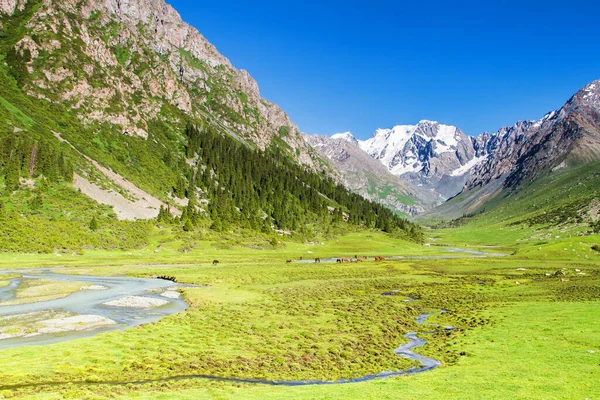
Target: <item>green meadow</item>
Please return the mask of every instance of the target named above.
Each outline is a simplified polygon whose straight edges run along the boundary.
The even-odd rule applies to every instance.
[[[591,249],[598,236],[555,239],[542,244],[500,235],[468,241],[480,234],[461,228],[429,231],[427,242],[449,246],[424,246],[399,240],[384,234],[370,231],[356,232],[318,243],[279,242],[278,247],[257,249],[243,242],[231,243],[204,241],[185,254],[177,241],[164,241],[136,251],[89,251],[82,254],[0,254],[0,268],[7,270],[36,267],[55,268],[56,272],[72,274],[138,276],[173,275],[180,282],[200,285],[180,289],[189,304],[188,310],[148,325],[40,347],[25,347],[0,350],[0,396],[7,398],[114,398],[251,399],[268,398],[465,399],[497,398],[594,399],[600,391],[600,330],[597,325],[600,312],[600,252]],[[425,373],[359,383],[292,387],[237,383],[194,377],[199,375],[279,381],[294,380],[332,381],[418,366],[417,362],[395,355],[393,350],[408,340],[402,336],[408,332],[435,330],[434,326],[416,324],[418,314],[441,311],[426,322],[457,329],[421,335],[428,343],[414,351],[441,361],[443,366]],[[406,256],[402,259],[356,263],[290,263],[286,260],[363,256]],[[454,248],[512,255],[480,257],[464,252],[448,252]],[[395,290],[393,297],[381,295]]]

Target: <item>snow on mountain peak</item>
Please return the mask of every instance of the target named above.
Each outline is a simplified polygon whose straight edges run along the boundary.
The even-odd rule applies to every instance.
[[[360,142],[356,139],[352,133],[348,131],[349,132],[340,133],[332,135],[331,139],[337,140],[335,139],[340,139],[345,140],[358,146]]]
[[[582,99],[585,103],[595,103],[597,106],[600,101],[600,79],[592,82],[587,85],[580,91]]]

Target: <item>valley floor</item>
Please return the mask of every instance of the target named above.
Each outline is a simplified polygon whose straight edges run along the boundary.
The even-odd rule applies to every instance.
[[[375,232],[353,233],[324,243],[306,244],[288,243],[278,250],[257,250],[235,245],[225,250],[205,241],[188,254],[177,251],[178,243],[155,252],[155,248],[130,252],[89,252],[82,255],[0,254],[0,269],[43,267],[67,274],[149,277],[155,275],[175,276],[179,282],[204,286],[180,288],[189,305],[188,310],[144,326],[46,346],[0,350],[0,398],[175,398],[190,399],[261,398],[468,399],[494,398],[594,399],[600,391],[600,329],[600,253],[591,249],[598,236],[555,239],[534,243],[516,238],[517,233],[475,240],[480,235],[459,230],[430,231],[431,243],[449,246],[422,246],[399,241]],[[414,321],[417,315],[444,309],[448,312],[431,316],[426,322],[457,329],[420,336],[429,342],[415,352],[441,361],[443,366],[422,374],[340,385],[286,387],[235,383],[203,379],[176,379],[191,375],[205,375],[272,380],[334,380],[409,368],[418,364],[394,354],[393,350],[406,341],[404,333],[424,330]],[[337,257],[357,256],[411,256],[405,259],[356,263],[286,263],[291,260]],[[457,246],[468,251],[513,254],[505,257],[476,256],[468,252],[448,252]]]

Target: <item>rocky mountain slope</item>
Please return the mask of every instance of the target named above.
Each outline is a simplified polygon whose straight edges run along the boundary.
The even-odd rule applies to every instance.
[[[493,135],[489,143],[489,158],[475,169],[467,184],[467,189],[485,185],[495,180],[506,178],[506,187],[515,187],[522,183],[530,182],[550,170],[565,167],[575,162],[597,160],[600,156],[600,81],[595,81],[580,90],[559,110],[548,114],[538,121],[519,122],[512,127],[502,129]]]
[[[335,135],[331,138],[345,140],[356,145],[371,157],[378,160],[393,174],[410,183],[413,188],[422,194],[422,200],[426,203],[440,203],[457,194],[468,180],[470,171],[476,166],[485,160],[487,156],[489,135],[485,134],[478,137],[470,137],[465,134],[457,127],[445,125],[432,121],[422,121],[415,125],[400,125],[390,129],[378,129],[370,139],[364,141],[358,140],[350,133]]]
[[[0,227],[0,251],[78,251],[85,248],[128,249],[147,245],[152,231],[173,232],[184,244],[180,251],[187,251],[198,238],[220,238],[237,234],[254,238],[269,248],[277,245],[279,235],[309,240],[347,230],[350,225],[382,230],[410,240],[422,240],[420,229],[383,206],[360,197],[332,179],[330,167],[305,140],[290,118],[277,106],[261,98],[256,82],[245,71],[236,69],[196,29],[184,23],[174,9],[161,0],[0,0]]]
[[[378,160],[393,174],[410,184],[416,196],[426,208],[432,194],[437,195],[438,204],[461,193],[457,198],[429,213],[454,217],[475,212],[500,193],[526,186],[541,176],[550,172],[596,160],[600,157],[600,80],[591,83],[578,92],[559,110],[551,112],[538,121],[520,121],[493,134],[484,133],[476,137],[469,137],[458,128],[429,121],[422,121],[415,125],[400,125],[390,129],[378,129],[370,139],[364,141],[358,140],[349,132],[332,136],[333,144],[341,140],[361,149],[371,157]],[[367,163],[358,161],[356,170]],[[351,157],[361,159],[355,150]],[[324,154],[331,158],[331,149]],[[354,182],[353,187],[361,186]],[[368,185],[363,178],[363,185]]]
[[[570,170],[600,159],[600,81],[594,81],[579,91],[559,110],[549,113],[537,121],[521,121],[510,127],[502,128],[490,137],[487,144],[488,156],[486,160],[474,168],[462,192],[458,196],[429,214],[441,217],[457,217],[464,214],[473,214],[481,211],[492,201],[510,197],[514,193],[524,189],[542,177],[550,176],[564,169]]]
[[[318,151],[320,155],[332,164],[333,169],[339,173],[345,186],[364,197],[382,204],[394,210],[411,215],[422,213],[425,209],[422,199],[426,198],[426,194],[412,188],[410,184],[393,174],[381,163],[371,157],[358,147],[358,141],[349,133],[331,136],[315,135],[305,136],[308,143]],[[425,204],[429,209],[432,204]]]
[[[234,136],[253,144],[263,150],[275,143],[289,149],[289,153],[300,162],[315,169],[319,168],[319,160],[302,139],[298,128],[278,106],[261,98],[257,83],[246,71],[237,69],[194,28],[185,23],[173,8],[161,0],[1,0],[0,5],[1,23],[9,49],[7,61],[21,88],[31,96],[64,105],[81,120],[85,127],[96,130],[103,129],[152,140],[151,131],[156,124],[181,125],[181,115],[205,119]]]

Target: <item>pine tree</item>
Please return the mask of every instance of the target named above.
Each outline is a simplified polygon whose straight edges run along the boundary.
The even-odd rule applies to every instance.
[[[20,166],[16,157],[14,157],[9,160],[6,170],[5,185],[8,193],[12,192],[19,188]]]
[[[37,193],[33,198],[30,203],[30,208],[33,210],[37,210],[42,208],[43,206],[43,196],[40,194],[42,193]]]
[[[190,219],[186,219],[184,225],[183,224],[183,229],[186,233],[187,232],[193,231],[194,228],[192,222],[191,223]]]
[[[186,192],[185,187],[186,189],[186,184],[184,178],[180,175],[177,180],[176,186],[174,188],[174,192],[175,196],[182,199],[185,198]]]
[[[97,231],[99,229],[99,225],[97,220],[96,220],[95,216],[94,216],[91,221],[89,226],[90,230],[95,231]]]

